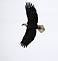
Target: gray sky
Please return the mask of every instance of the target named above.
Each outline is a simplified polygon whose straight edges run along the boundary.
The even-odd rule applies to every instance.
[[[41,34],[37,29],[37,33],[36,36],[34,40],[28,47],[24,49],[24,48],[19,45],[21,44],[19,44],[23,37],[25,33],[26,29],[26,28],[24,25],[22,28],[21,24],[24,23],[28,22],[27,21],[27,18],[25,8],[25,4],[26,0],[0,0],[0,61],[58,61],[58,26],[57,28],[58,24],[58,3],[57,3],[58,1],[56,0],[39,0],[41,1],[37,0],[27,0],[29,3],[29,1],[34,4],[37,10],[38,16],[38,24],[43,24],[46,30]]]

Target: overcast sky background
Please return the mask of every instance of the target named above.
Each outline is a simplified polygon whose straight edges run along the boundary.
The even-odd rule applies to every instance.
[[[39,0],[41,1],[37,0],[26,0],[28,1],[24,0],[0,0],[0,61],[58,61],[58,1],[56,0]],[[20,43],[25,33],[26,29],[26,28],[24,25],[22,28],[21,24],[23,23],[27,23],[27,18],[25,8],[25,2],[29,2],[33,3],[37,10],[38,16],[38,24],[43,24],[45,28],[45,32],[41,33],[37,30],[37,32],[36,36],[34,40],[31,44],[29,44],[27,48],[24,48],[20,46]]]

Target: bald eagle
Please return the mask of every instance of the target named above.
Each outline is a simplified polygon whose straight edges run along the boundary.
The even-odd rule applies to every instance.
[[[27,18],[28,20],[27,25],[25,24],[21,24],[24,25],[27,27],[25,35],[23,37],[22,41],[20,42],[21,46],[26,47],[33,41],[36,35],[36,29],[39,29],[39,32],[42,28],[42,26],[38,25],[37,26],[38,20],[38,15],[36,10],[34,6],[34,5],[31,4],[33,3],[27,2],[25,6]]]

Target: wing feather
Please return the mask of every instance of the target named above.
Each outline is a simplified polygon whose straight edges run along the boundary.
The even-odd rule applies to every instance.
[[[27,29],[25,34],[21,42],[21,45],[25,47],[26,45],[26,47],[33,41],[36,34],[36,30],[34,29],[30,29],[32,30]]]

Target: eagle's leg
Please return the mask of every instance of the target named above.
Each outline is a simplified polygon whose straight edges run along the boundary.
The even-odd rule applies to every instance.
[[[44,26],[42,25],[36,25],[39,27],[37,28],[40,33],[44,32],[45,30]]]

